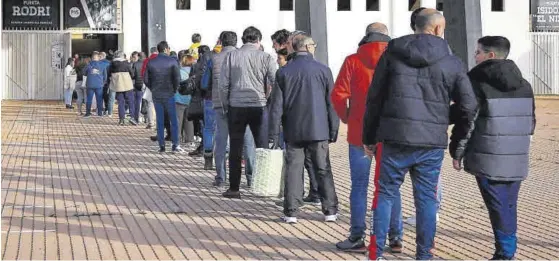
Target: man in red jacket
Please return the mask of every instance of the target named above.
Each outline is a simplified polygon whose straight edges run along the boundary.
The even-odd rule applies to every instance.
[[[354,252],[366,252],[366,246],[364,242],[366,226],[367,200],[367,194],[371,163],[371,159],[364,152],[362,141],[363,118],[365,110],[367,93],[377,64],[387,45],[390,40],[387,27],[381,23],[373,23],[366,28],[366,36],[360,41],[357,53],[351,55],[346,58],[336,80],[331,97],[335,109],[340,119],[348,125],[348,135],[351,182],[350,204],[351,216],[351,223],[350,236],[344,241],[340,242],[336,245],[339,250]],[[401,226],[401,204],[394,203],[390,233],[391,239],[390,245],[395,252],[401,251],[402,224]]]

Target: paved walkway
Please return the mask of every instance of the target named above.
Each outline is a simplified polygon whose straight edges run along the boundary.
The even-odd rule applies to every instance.
[[[290,225],[279,222],[281,210],[272,199],[260,198],[243,191],[243,200],[230,200],[220,197],[221,190],[211,186],[213,171],[203,171],[201,160],[179,155],[155,153],[155,144],[146,138],[152,133],[139,126],[118,126],[115,118],[98,118],[82,119],[55,102],[25,102],[3,101],[1,109],[2,149],[2,259],[280,259],[364,259],[365,255],[353,255],[336,251],[334,243],[347,237],[349,220],[348,199],[350,186],[345,136],[333,146],[331,156],[337,191],[340,199],[341,217],[337,224],[325,223],[318,207],[305,208],[297,225]],[[559,259],[559,100],[537,100],[538,126],[534,142],[530,177],[522,186],[519,205],[519,259]],[[443,207],[437,235],[436,256],[446,259],[478,259],[491,257],[492,251],[492,237],[487,214],[472,176],[451,170],[451,162],[446,159],[443,172],[444,192]],[[401,255],[387,257],[393,259],[410,259],[414,254],[414,228],[405,225],[405,252]],[[404,218],[410,216],[414,210],[409,178],[402,188]]]

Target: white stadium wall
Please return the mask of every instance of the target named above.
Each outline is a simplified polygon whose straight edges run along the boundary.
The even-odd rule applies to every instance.
[[[215,44],[220,32],[224,30],[230,30],[238,33],[240,47],[243,28],[253,25],[263,32],[263,44],[266,51],[272,53],[272,45],[270,37],[276,30],[284,28],[292,31],[295,27],[295,11],[279,11],[279,0],[250,0],[250,10],[244,11],[236,11],[235,0],[221,0],[221,11],[206,10],[206,0],[191,0],[191,10],[176,10],[176,0],[164,0],[166,8],[166,30],[167,40],[174,51],[188,48],[191,44],[191,35],[196,32],[202,34],[202,43],[212,48]],[[391,37],[398,37],[411,33],[409,26],[410,12],[408,8],[408,0],[380,0],[380,11],[366,11],[366,0],[351,0],[351,11],[337,11],[337,0],[326,0],[327,4],[329,60],[329,64],[336,77],[346,55],[356,52],[359,40],[363,37],[366,25],[373,22],[382,22],[388,25]],[[483,29],[483,35],[501,35],[510,39],[512,44],[510,58],[518,63],[525,77],[530,77],[529,68],[529,50],[530,46],[529,29],[529,0],[504,0],[505,6],[503,12],[491,12],[491,0],[480,0]],[[140,8],[139,0],[123,0],[124,36],[123,48],[125,52],[129,53],[135,50],[140,50],[141,42]],[[422,0],[421,6],[435,8],[438,0]]]

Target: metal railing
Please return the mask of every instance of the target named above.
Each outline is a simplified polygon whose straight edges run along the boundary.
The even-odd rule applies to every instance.
[[[531,32],[530,35],[531,44],[530,49],[530,78],[535,95],[559,95],[559,33],[555,32]]]

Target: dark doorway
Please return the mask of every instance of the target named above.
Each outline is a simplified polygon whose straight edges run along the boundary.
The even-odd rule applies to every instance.
[[[78,54],[82,57],[89,57],[95,51],[106,52],[108,55],[111,50],[115,52],[118,48],[118,34],[72,34],[72,50],[73,54]]]

